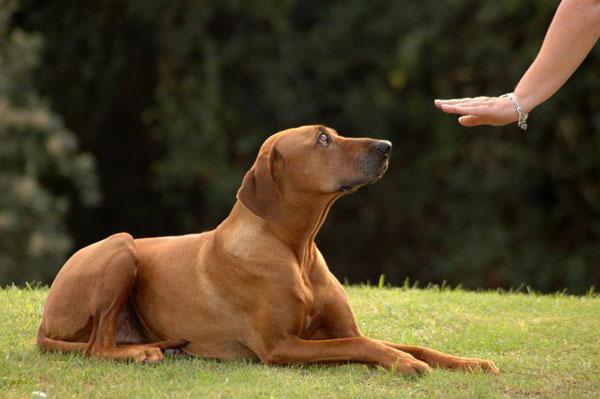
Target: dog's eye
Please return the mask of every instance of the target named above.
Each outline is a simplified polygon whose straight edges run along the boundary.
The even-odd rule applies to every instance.
[[[329,136],[325,133],[321,133],[318,137],[318,143],[322,145],[327,145],[329,144],[331,140]]]

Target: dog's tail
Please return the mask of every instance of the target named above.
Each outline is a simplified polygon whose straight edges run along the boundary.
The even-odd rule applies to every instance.
[[[88,347],[88,342],[70,342],[52,339],[47,337],[45,333],[43,328],[43,324],[40,324],[37,333],[36,339],[36,343],[42,352],[58,352],[67,353],[74,352],[85,353]]]
[[[42,352],[57,352],[68,353],[75,352],[89,354],[87,350],[90,344],[89,342],[71,342],[52,339],[47,337],[44,331],[42,322],[37,330],[36,343]],[[176,340],[167,340],[149,343],[147,345],[158,348],[162,350],[171,349],[178,349],[188,344],[190,342],[181,338]]]

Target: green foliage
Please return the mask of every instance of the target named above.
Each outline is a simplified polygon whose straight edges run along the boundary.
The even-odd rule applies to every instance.
[[[35,347],[33,337],[40,321],[40,313],[47,293],[45,289],[27,290],[14,288],[0,289],[0,386],[0,398],[30,398],[35,391],[46,393],[48,398],[76,397],[107,398],[150,397],[191,398],[380,398],[596,398],[600,396],[600,298],[559,295],[544,295],[477,293],[445,289],[385,289],[351,286],[346,287],[362,331],[372,337],[408,344],[424,345],[456,355],[493,359],[501,371],[500,375],[435,370],[431,375],[415,378],[398,376],[391,372],[358,364],[276,367],[241,361],[217,361],[209,359],[168,357],[161,365],[147,366],[60,354],[43,354]]]
[[[35,93],[31,72],[37,67],[41,38],[18,29],[8,30],[8,21],[17,3],[2,1],[0,8],[0,172],[0,286],[15,281],[50,281],[71,249],[70,233],[65,223],[71,204],[77,201],[89,206],[97,202],[97,193],[94,167],[91,156],[79,153],[74,135],[65,128],[57,116],[49,112],[45,104]]]
[[[24,1],[18,24],[45,35],[44,66],[38,70],[39,85],[83,145],[97,157],[105,202],[100,212],[76,214],[90,223],[75,225],[81,245],[122,229],[137,236],[191,232],[214,227],[227,214],[244,171],[250,165],[261,141],[275,130],[321,121],[346,135],[383,137],[395,142],[391,168],[383,181],[339,202],[318,239],[324,253],[335,273],[352,281],[375,280],[382,272],[393,285],[406,278],[476,287],[516,286],[525,283],[542,290],[568,289],[579,293],[600,282],[600,117],[596,111],[600,104],[600,54],[597,48],[559,95],[533,113],[530,130],[524,135],[514,127],[465,129],[432,107],[433,98],[500,94],[511,90],[537,52],[557,2],[508,0],[479,2],[471,0],[424,2],[357,1],[184,1],[165,3],[142,1],[103,2],[93,7],[75,7],[68,1],[36,2]]]

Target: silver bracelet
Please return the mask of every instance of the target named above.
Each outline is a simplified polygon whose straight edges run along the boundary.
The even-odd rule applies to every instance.
[[[502,95],[501,97],[507,97],[512,103],[515,107],[518,114],[518,127],[525,131],[526,131],[528,126],[527,121],[529,114],[525,112],[518,98],[513,92]]]

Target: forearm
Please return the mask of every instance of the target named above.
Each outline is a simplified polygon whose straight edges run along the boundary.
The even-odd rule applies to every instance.
[[[552,96],[564,84],[580,65],[600,37],[600,0],[563,0],[560,4],[548,30],[542,46],[536,58],[518,84],[514,91],[528,112]]]

